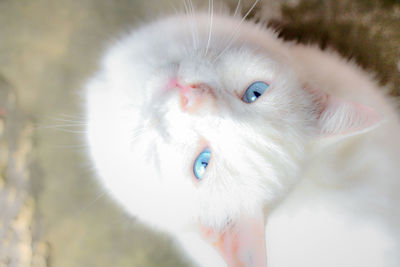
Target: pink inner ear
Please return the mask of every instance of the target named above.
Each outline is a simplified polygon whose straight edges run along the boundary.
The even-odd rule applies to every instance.
[[[325,137],[342,135],[351,135],[367,131],[372,129],[382,121],[382,117],[374,110],[367,106],[349,101],[340,99],[336,97],[329,95],[322,90],[306,88],[306,91],[312,94],[313,100],[317,106],[318,113],[318,125],[320,129],[321,136]]]

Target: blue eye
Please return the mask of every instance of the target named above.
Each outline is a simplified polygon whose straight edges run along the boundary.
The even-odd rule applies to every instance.
[[[205,148],[198,156],[195,161],[193,167],[193,171],[197,179],[201,179],[205,172],[211,157],[211,152],[209,148]]]
[[[256,101],[269,87],[269,85],[263,82],[257,81],[259,82],[255,82],[248,87],[245,93],[242,98],[243,101],[247,103],[252,103]]]

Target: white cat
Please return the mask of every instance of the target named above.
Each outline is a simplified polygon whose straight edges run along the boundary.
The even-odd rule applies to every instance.
[[[214,15],[211,21],[208,14],[199,13],[192,15],[177,15],[161,19],[133,31],[106,52],[98,72],[87,85],[87,139],[93,161],[104,187],[127,211],[152,227],[169,233],[178,239],[184,252],[199,266],[267,266],[271,267],[314,266],[390,267],[400,266],[400,159],[400,126],[396,111],[390,100],[371,78],[354,64],[340,58],[334,52],[324,52],[312,47],[283,42],[272,32],[260,25],[227,15]]]

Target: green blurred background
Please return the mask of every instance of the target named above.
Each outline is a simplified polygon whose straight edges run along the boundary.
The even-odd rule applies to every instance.
[[[108,197],[98,185],[85,152],[82,129],[82,102],[80,95],[85,82],[95,70],[100,56],[104,48],[137,24],[151,19],[174,9],[183,10],[183,0],[156,1],[152,0],[0,0],[0,91],[12,91],[15,96],[17,117],[13,120],[32,123],[33,129],[29,135],[24,137],[31,140],[26,167],[29,173],[28,193],[32,195],[35,203],[34,221],[31,227],[33,239],[44,241],[46,265],[54,267],[125,266],[188,266],[188,262],[176,252],[169,237],[155,233],[128,216]],[[255,20],[269,21],[269,26],[281,31],[282,38],[308,43],[318,43],[322,48],[334,47],[344,55],[355,60],[365,68],[375,73],[378,80],[394,95],[400,95],[400,2],[396,0],[264,0],[249,16]],[[23,128],[8,126],[8,137],[0,136],[8,144],[0,149],[11,149],[10,140]],[[216,5],[223,4],[234,11],[237,1],[216,1]],[[243,10],[252,5],[253,1],[243,1]],[[207,8],[208,0],[194,2]],[[0,258],[0,266],[12,266],[2,263]]]

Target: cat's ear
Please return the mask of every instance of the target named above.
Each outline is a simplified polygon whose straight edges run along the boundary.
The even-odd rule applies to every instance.
[[[382,120],[382,116],[373,109],[367,106],[350,101],[341,99],[330,95],[319,89],[311,89],[306,86],[306,91],[311,94],[314,103],[316,108],[317,116],[317,124],[321,137],[344,136],[352,135],[370,130],[376,127]]]

